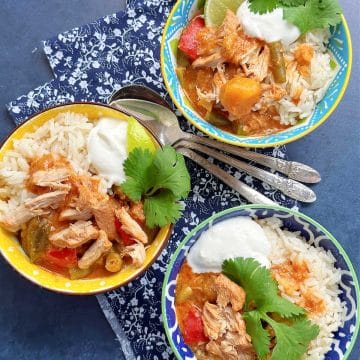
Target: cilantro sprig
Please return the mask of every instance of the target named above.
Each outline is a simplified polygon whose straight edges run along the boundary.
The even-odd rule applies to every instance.
[[[243,317],[246,323],[247,332],[251,336],[254,347],[257,354],[260,359],[266,359],[270,351],[270,336],[268,331],[264,328],[264,324],[270,325],[274,332],[276,337],[276,344],[272,352],[271,360],[297,360],[305,353],[310,341],[318,335],[319,331],[319,327],[313,324],[306,318],[304,309],[281,297],[278,293],[278,289],[277,282],[273,279],[269,270],[264,267],[257,261],[251,258],[235,258],[237,259],[225,260],[222,266],[222,270],[224,274],[243,288],[246,294],[246,299]],[[269,314],[273,314],[272,318]]]
[[[262,14],[273,10],[276,8],[284,8],[284,18],[299,28],[302,34],[314,29],[321,28],[325,28],[329,26],[333,26],[341,22],[341,17],[342,11],[340,6],[338,0],[249,0],[251,11]]]
[[[148,149],[136,148],[130,153],[124,164],[124,171],[127,178],[125,182],[121,184],[122,191],[133,201],[144,200],[144,211],[147,225],[151,228],[157,226],[161,227],[174,222],[181,217],[182,207],[178,200],[186,198],[190,190],[190,177],[186,167],[183,155],[177,152],[170,146],[166,146],[152,154]]]

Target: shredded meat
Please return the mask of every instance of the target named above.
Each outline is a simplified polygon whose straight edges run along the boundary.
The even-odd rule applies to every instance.
[[[200,57],[193,61],[192,65],[194,68],[201,67],[215,67],[224,62],[225,60],[220,51],[219,49],[218,51],[210,55],[208,55],[204,57]]]
[[[239,311],[243,308],[245,301],[246,294],[242,288],[238,285],[222,274],[220,274],[215,281],[215,290],[217,293],[217,304],[221,307],[225,307],[230,303],[234,311]]]
[[[203,307],[202,318],[205,335],[211,340],[206,346],[206,350],[211,354],[216,356],[221,359],[228,359],[233,360],[242,359],[246,360],[255,358],[254,350],[251,341],[251,337],[247,334],[245,323],[240,312],[244,305],[245,301],[245,293],[242,288],[222,274],[215,278],[214,289],[217,295],[216,304],[206,302]]]
[[[91,240],[98,238],[99,233],[98,229],[94,227],[90,221],[85,221],[79,220],[65,229],[50,235],[49,239],[52,244],[59,247],[75,248],[86,243]]]
[[[63,167],[65,168],[56,168],[45,170],[40,170],[32,174],[29,180],[31,184],[42,187],[48,187],[54,190],[70,190],[71,186],[70,184],[63,184],[64,181],[68,180],[70,173],[70,169]]]
[[[15,211],[8,211],[0,220],[0,225],[6,229],[11,232],[16,232],[20,229],[22,224],[24,224],[30,220],[34,217],[44,215],[48,213],[48,211],[41,209],[37,209],[31,210],[23,204],[18,206]]]
[[[139,241],[145,245],[148,241],[148,237],[141,227],[129,214],[125,209],[126,208],[121,208],[116,210],[115,211],[116,215],[120,222],[124,231],[130,235],[135,239]]]
[[[207,337],[211,339],[216,340],[223,335],[226,331],[226,320],[223,316],[223,309],[217,305],[206,302],[203,308],[202,316],[202,320],[204,325],[204,332]]]
[[[98,227],[106,232],[110,240],[112,240],[116,238],[115,217],[114,210],[109,200],[105,200],[92,206],[92,212],[95,218],[96,223]]]
[[[146,254],[144,246],[142,243],[135,243],[137,244],[130,245],[125,247],[123,251],[123,256],[125,257],[127,256],[131,258],[133,264],[137,267],[138,267],[142,266],[145,260],[146,256]]]
[[[252,60],[255,63],[260,53],[263,46],[263,43],[255,38],[251,38],[246,35],[241,28],[241,26],[237,17],[232,11],[228,10],[222,25],[219,29],[218,35],[221,40],[221,53],[225,60],[226,61],[238,65],[244,65]]]
[[[251,343],[251,337],[246,332],[246,328],[245,323],[240,313],[235,311],[229,306],[224,307],[206,302],[203,309],[202,319],[204,326],[205,335],[209,337],[210,341],[206,346],[207,351],[211,354],[218,356],[222,359],[229,359],[233,360],[242,359],[255,359],[254,349]]]
[[[67,208],[63,210],[62,210],[59,216],[59,220],[64,221],[83,220],[89,220],[92,216],[92,214],[91,209],[88,208],[80,211],[76,209],[72,208]]]
[[[68,191],[62,191],[58,190],[60,191],[56,191],[43,194],[31,199],[26,200],[24,204],[26,208],[30,209],[31,211],[41,209],[47,208],[56,209],[64,202],[65,198],[68,193]]]
[[[262,48],[257,47],[257,52],[256,56],[250,57],[246,67],[245,65],[243,68],[247,77],[253,77],[259,81],[263,81],[267,77],[269,72],[270,56],[270,51],[268,46],[266,45]]]
[[[100,229],[99,234],[99,235],[97,239],[84,254],[82,257],[78,262],[78,267],[81,269],[87,269],[97,261],[100,257],[108,252],[109,252],[112,247],[112,243],[109,241],[105,231],[101,230]]]
[[[144,211],[143,204],[140,200],[139,202],[135,202],[130,205],[129,212],[130,216],[140,223],[143,223],[145,220],[145,216]]]

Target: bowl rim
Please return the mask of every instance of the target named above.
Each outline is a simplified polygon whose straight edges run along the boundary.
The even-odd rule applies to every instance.
[[[9,264],[9,266],[24,278],[28,280],[32,283],[44,289],[61,294],[79,296],[84,296],[100,294],[122,287],[126,285],[135,279],[143,275],[153,264],[167,245],[172,234],[174,224],[170,224],[166,235],[162,241],[162,243],[158,250],[150,261],[141,271],[136,272],[125,281],[120,284],[107,286],[97,290],[93,290],[86,292],[80,292],[57,288],[53,288],[49,285],[44,285],[34,277],[24,273],[13,265],[11,261],[5,256],[4,249],[0,245],[0,253],[5,261]],[[117,112],[124,114],[119,110],[107,104],[87,101],[83,102],[80,101],[76,102],[70,102],[49,107],[33,114],[24,121],[13,128],[0,144],[0,151],[7,142],[8,142],[16,131],[34,118],[50,110],[58,108],[64,108],[75,105],[88,105],[108,108]],[[152,136],[153,140],[161,147],[161,145],[156,138]]]
[[[341,14],[341,18],[348,44],[348,56],[349,60],[347,66],[345,78],[337,97],[332,105],[320,120],[301,133],[286,139],[279,141],[273,141],[269,143],[261,144],[243,143],[245,142],[231,140],[212,133],[198,124],[198,122],[184,111],[182,106],[178,102],[170,85],[165,70],[165,39],[172,19],[177,9],[184,0],[177,0],[172,9],[168,17],[162,34],[160,50],[160,64],[162,76],[167,90],[176,107],[189,122],[199,130],[210,137],[222,142],[241,147],[256,148],[264,148],[282,145],[295,141],[307,135],[316,129],[328,119],[336,109],[344,95],[349,83],[352,68],[353,58],[353,53],[351,36],[349,28],[344,14]]]
[[[169,282],[169,277],[174,264],[180,252],[189,240],[201,229],[207,224],[211,222],[215,219],[220,218],[227,214],[241,210],[248,209],[267,209],[286,212],[299,217],[315,226],[319,228],[337,248],[348,266],[351,274],[355,289],[356,300],[358,301],[356,312],[356,319],[355,328],[349,345],[342,359],[343,360],[347,360],[355,344],[358,334],[360,326],[360,305],[359,307],[360,293],[359,282],[353,265],[349,257],[340,243],[326,228],[310,217],[298,211],[281,206],[254,204],[247,204],[226,209],[214,214],[203,221],[190,231],[180,243],[171,258],[166,271],[163,282],[161,298],[161,302],[162,318],[166,335],[171,348],[178,360],[182,360],[177,348],[173,342],[170,332],[167,320],[166,305],[166,289]]]

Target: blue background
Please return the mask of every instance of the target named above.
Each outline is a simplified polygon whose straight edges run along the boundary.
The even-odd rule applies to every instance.
[[[72,297],[50,293],[31,284],[22,278],[0,259],[0,359],[120,359],[118,343],[94,297]],[[358,22],[360,17],[358,1],[340,1],[353,36],[354,62],[349,86],[342,101],[328,121],[307,137],[287,146],[290,158],[314,166],[322,175],[323,181],[314,187],[318,197],[316,203],[302,207],[301,211],[312,217],[326,227],[343,244],[359,275],[360,263],[360,242],[359,238],[360,208],[359,182],[360,176],[360,100],[359,83],[360,79]],[[41,41],[61,32],[122,9],[125,0],[1,0],[0,21],[0,100],[1,107],[0,140],[14,127],[5,109],[5,104],[23,94],[51,79],[52,75],[43,51]],[[349,359],[354,360],[360,358],[359,339]]]

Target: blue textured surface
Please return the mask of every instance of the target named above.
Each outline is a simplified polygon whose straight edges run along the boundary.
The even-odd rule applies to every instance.
[[[21,278],[0,259],[0,292],[1,296],[0,309],[0,359],[98,359],[119,359],[118,345],[112,332],[101,312],[95,298],[74,298],[50,293],[35,287]],[[360,201],[357,189],[360,175],[359,166],[359,156],[360,152],[358,119],[360,98],[358,89],[359,73],[358,49],[359,45],[358,36],[354,37],[354,67],[348,90],[343,100],[331,118],[321,127],[309,136],[288,146],[289,154],[292,159],[305,162],[316,167],[322,173],[323,181],[315,187],[319,199],[315,204],[301,208],[303,212],[311,216],[329,229],[343,245],[358,270],[360,266],[360,250],[358,237],[359,227],[359,210]],[[68,0],[59,1],[31,0],[3,0],[0,25],[1,34],[0,41],[0,102],[3,106],[2,120],[0,130],[0,137],[4,138],[13,125],[5,110],[4,105],[18,96],[51,79],[50,71],[41,49],[40,41],[62,31],[97,18],[120,9],[124,1]],[[344,2],[343,7],[351,29],[355,34],[358,8],[357,2]],[[351,360],[359,359],[360,349],[358,344],[354,349]]]

